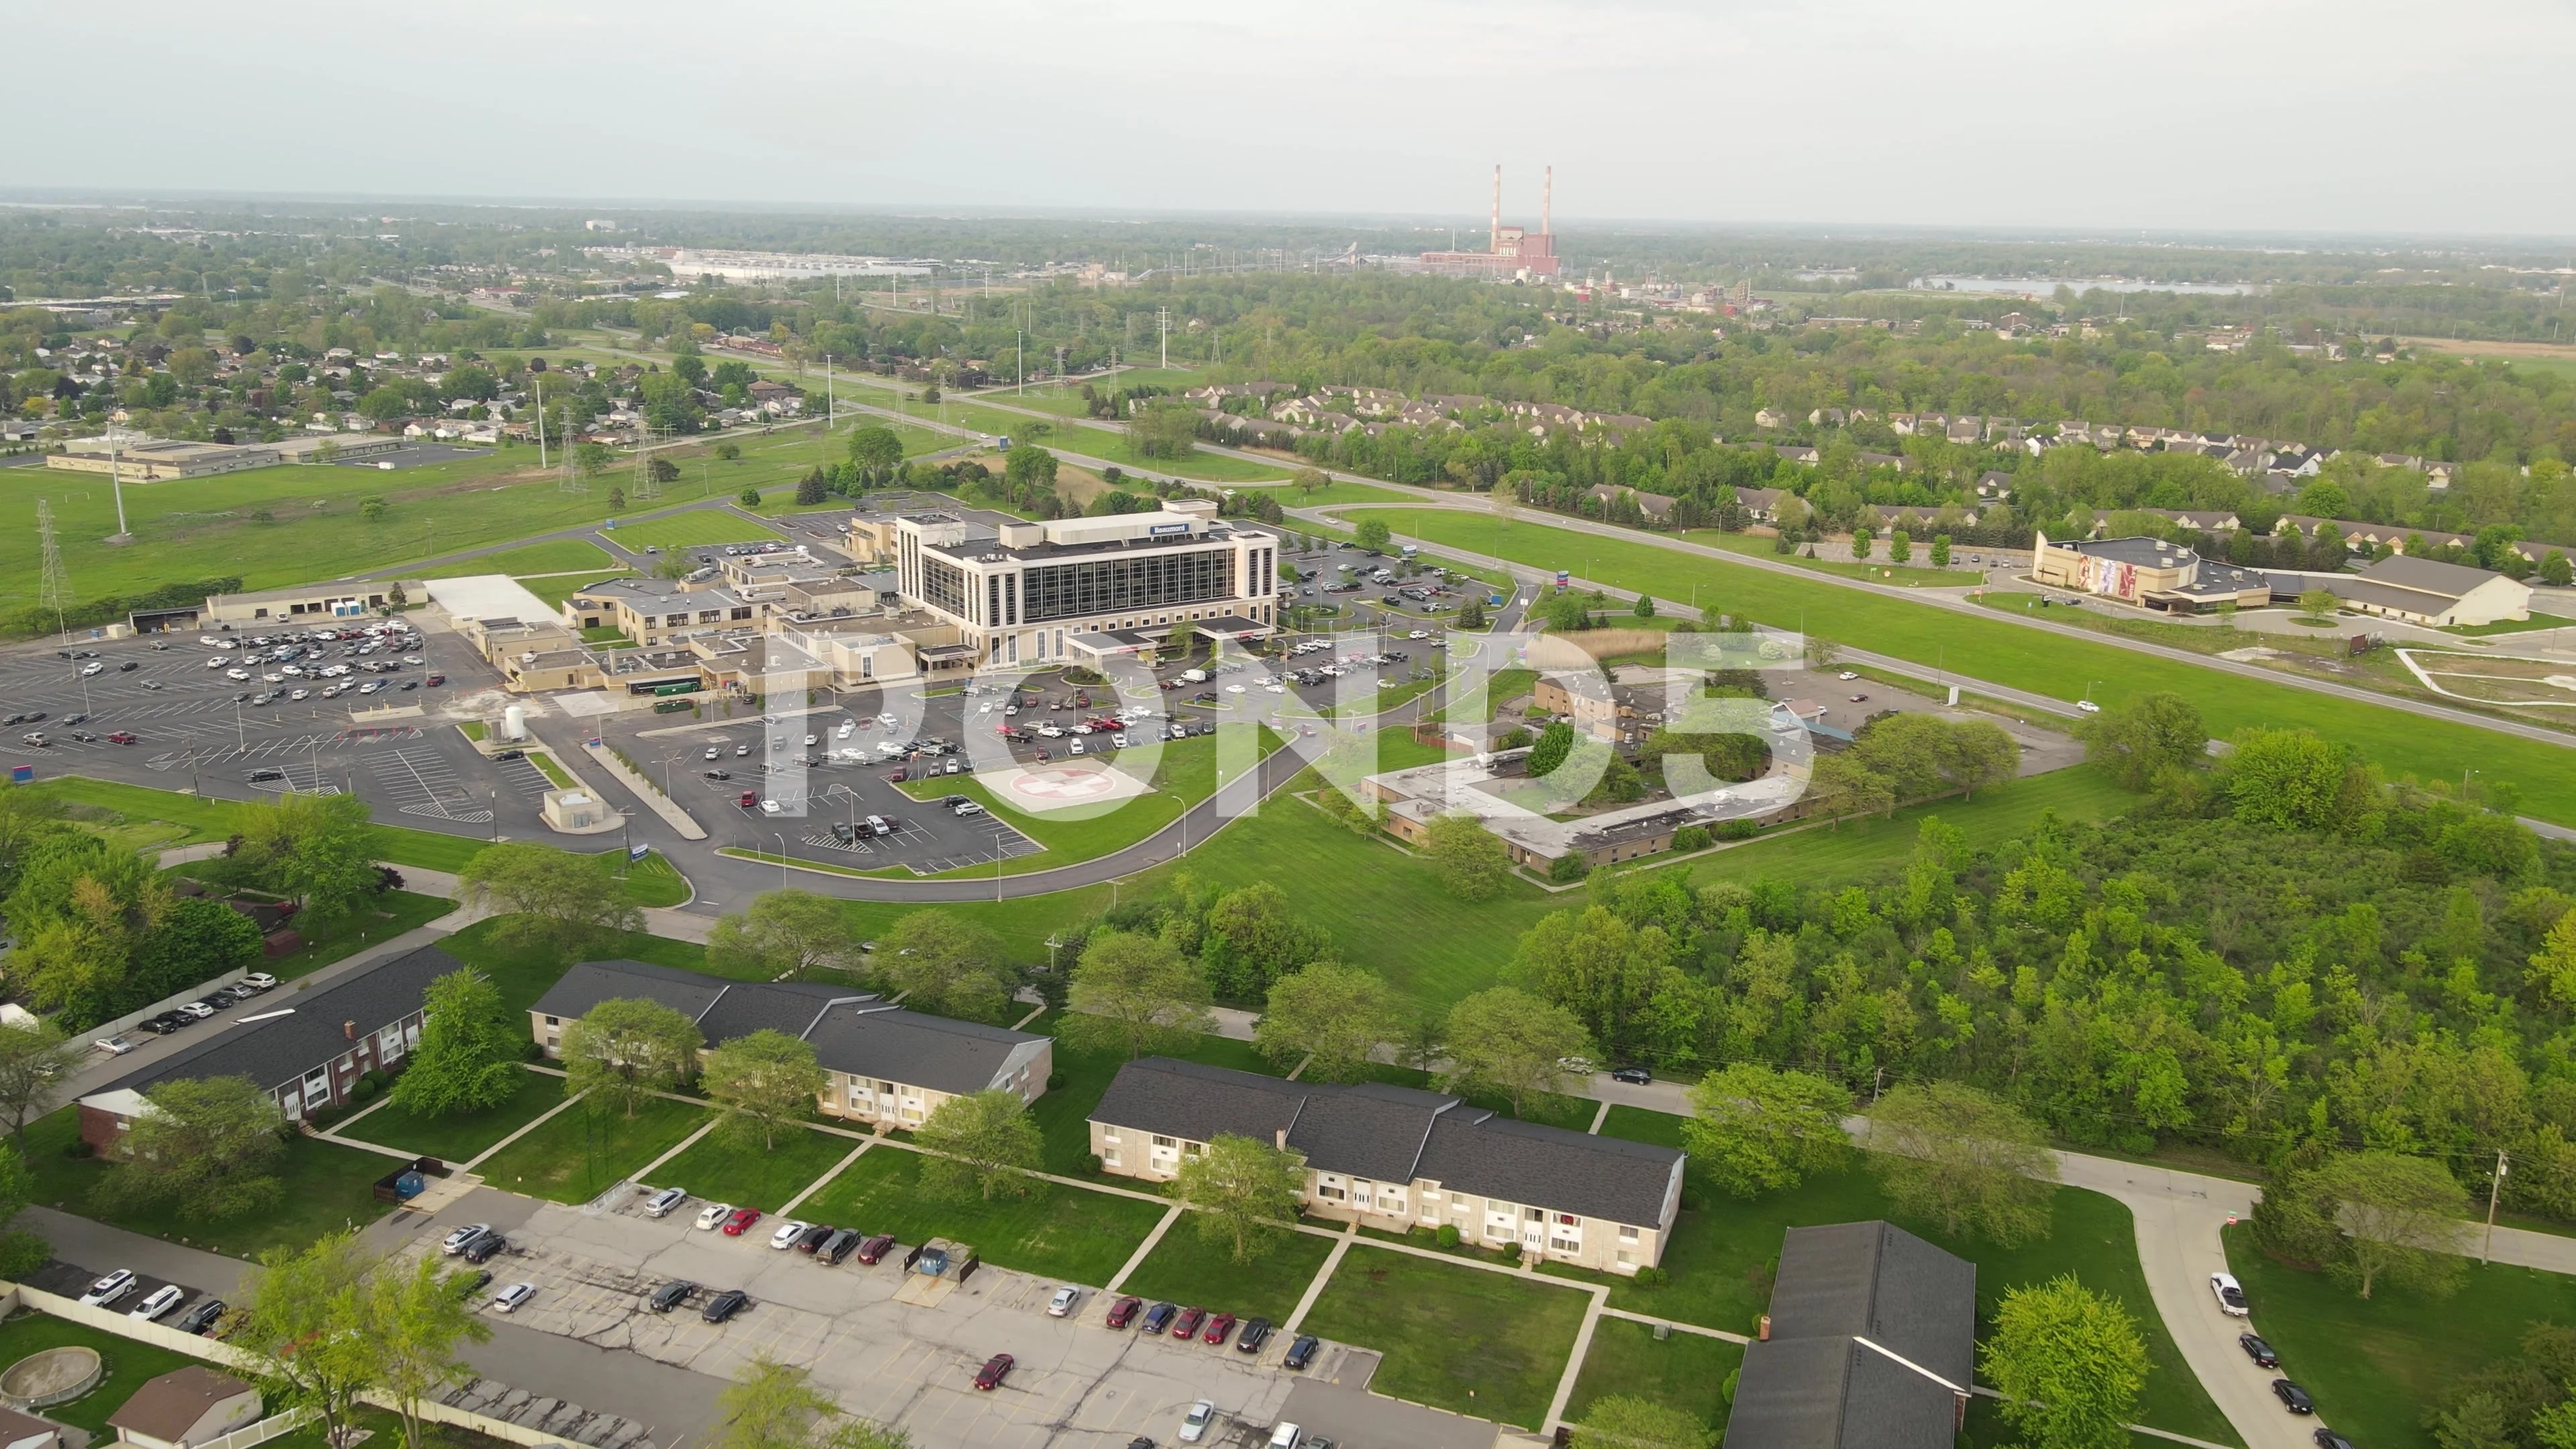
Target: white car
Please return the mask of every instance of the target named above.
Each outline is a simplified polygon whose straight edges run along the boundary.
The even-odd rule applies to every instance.
[[[1125,749],[1128,745],[1128,738],[1126,734],[1120,733],[1112,736],[1110,742],[1113,748]]]
[[[473,1239],[490,1230],[490,1225],[486,1223],[473,1223],[458,1227],[443,1238],[441,1244],[442,1252],[448,1255],[456,1255]]]
[[[307,699],[311,696],[311,691],[303,688],[296,688],[290,692],[288,697],[291,702],[300,702]]]
[[[205,662],[205,667],[211,669],[224,667],[228,662],[228,656],[219,655],[210,658]]]
[[[731,1214],[733,1210],[730,1204],[711,1202],[701,1210],[694,1223],[696,1229],[702,1231],[712,1231],[719,1227]]]
[[[185,1296],[185,1290],[175,1285],[165,1285],[149,1295],[127,1314],[130,1319],[148,1322],[155,1321],[176,1307]]]
[[[267,972],[250,972],[243,979],[243,984],[253,987],[256,991],[264,992],[277,986],[279,980]]]
[[[2222,1312],[2230,1316],[2243,1318],[2250,1316],[2250,1306],[2237,1279],[2228,1272],[2215,1272],[2210,1275],[2210,1287]]]
[[[226,669],[225,673],[227,678],[236,682],[248,682],[251,678],[249,671],[238,667]]]
[[[761,799],[760,804],[761,812],[766,816],[776,816],[782,813],[783,809],[779,802],[774,799]]]
[[[115,1057],[130,1053],[134,1049],[132,1043],[121,1035],[107,1037],[93,1041],[93,1049]]]
[[[1838,680],[1851,681],[1861,678],[1856,671],[1844,670],[1837,675]]]
[[[668,1187],[655,1192],[645,1202],[643,1210],[647,1216],[658,1219],[666,1216],[687,1200],[688,1195],[684,1190],[674,1187]]]
[[[84,1306],[101,1307],[113,1302],[131,1290],[135,1283],[135,1274],[129,1269],[118,1269],[94,1282],[78,1301]]]
[[[891,713],[882,713],[876,717],[879,724],[889,727],[895,726],[898,722],[897,717]]]
[[[1202,1440],[1215,1416],[1216,1408],[1212,1401],[1201,1400],[1191,1404],[1177,1436],[1182,1443],[1196,1443]]]
[[[819,738],[816,734],[808,733],[803,738],[803,744],[807,747],[812,747],[820,743]]]
[[[837,737],[845,739],[855,732],[857,725],[856,720],[844,720],[836,731]]]
[[[812,1226],[808,1222],[791,1219],[780,1224],[770,1239],[770,1247],[774,1250],[784,1250],[789,1248]]]
[[[102,662],[93,661],[84,665],[80,671],[81,677],[89,677],[103,672],[104,666]]]
[[[1051,1297],[1047,1310],[1050,1317],[1065,1317],[1072,1313],[1079,1303],[1080,1293],[1076,1287],[1066,1286],[1058,1289]]]
[[[904,753],[901,745],[892,741],[879,741],[875,747],[878,753],[889,758],[899,756]]]
[[[535,1285],[525,1281],[512,1284],[498,1292],[491,1300],[491,1306],[501,1313],[511,1313],[531,1299],[536,1291]]]
[[[2100,712],[2100,705],[2088,699],[2078,701],[2076,707],[2079,711],[2091,714],[2096,714]]]
[[[717,746],[709,746],[704,752],[704,760],[715,761],[721,758],[722,754],[721,748]]]

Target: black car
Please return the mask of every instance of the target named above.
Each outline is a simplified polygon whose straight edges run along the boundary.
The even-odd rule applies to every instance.
[[[161,1035],[167,1034],[175,1029],[156,1018],[143,1021],[137,1024],[137,1029],[148,1034]]]
[[[649,1307],[656,1313],[667,1313],[684,1303],[698,1291],[698,1285],[687,1280],[672,1280],[654,1291],[648,1301]]]
[[[478,1265],[483,1264],[508,1246],[506,1237],[499,1233],[487,1230],[470,1241],[460,1251],[460,1256],[467,1262]]]
[[[118,666],[120,672],[130,672],[139,668],[139,662],[130,660],[122,663]]]
[[[2331,1430],[2321,1426],[2314,1431],[2313,1439],[2318,1449],[2355,1449],[2350,1441]]]
[[[1293,1370],[1302,1370],[1310,1364],[1319,1348],[1319,1340],[1313,1335],[1303,1335],[1296,1339],[1282,1361],[1283,1367]]]
[[[1152,1335],[1164,1333],[1178,1312],[1178,1305],[1168,1301],[1161,1301],[1148,1308],[1140,1327],[1143,1334]]]
[[[732,779],[731,771],[718,769],[703,772],[703,778],[712,781],[723,781]]]
[[[1241,1328],[1236,1345],[1238,1351],[1247,1354],[1258,1354],[1273,1331],[1273,1325],[1267,1318],[1255,1317],[1246,1321]]]
[[[715,1296],[702,1311],[704,1321],[713,1324],[722,1324],[748,1305],[748,1295],[740,1290],[728,1290]]]
[[[469,1275],[459,1274],[455,1280],[457,1296],[466,1299],[479,1293],[493,1281],[494,1275],[489,1269],[478,1269]]]
[[[522,759],[526,756],[524,750],[513,748],[497,752],[491,757],[496,761],[509,761]]]
[[[836,1266],[846,1259],[865,1238],[858,1230],[845,1228],[834,1231],[831,1236],[816,1249],[817,1260]]]
[[[2285,1378],[2272,1380],[2272,1391],[2294,1415],[2307,1415],[2315,1413],[2313,1402],[2304,1388]]]
[[[826,1224],[818,1224],[808,1228],[794,1240],[793,1246],[799,1253],[814,1254],[827,1241],[835,1235],[838,1230]]]
[[[174,1010],[165,1012],[154,1018],[150,1024],[163,1034],[175,1032],[193,1024],[194,1019]]]
[[[1638,1066],[1629,1066],[1614,1070],[1611,1075],[1616,1082],[1635,1085],[1643,1085],[1652,1083],[1652,1076],[1648,1069]]]
[[[174,1326],[181,1332],[202,1336],[208,1333],[225,1312],[227,1305],[220,1299],[206,1298],[198,1301],[176,1320]]]
[[[2246,1332],[2239,1335],[2239,1344],[2259,1368],[2276,1368],[2280,1365],[2277,1354],[2267,1341],[2252,1332]]]

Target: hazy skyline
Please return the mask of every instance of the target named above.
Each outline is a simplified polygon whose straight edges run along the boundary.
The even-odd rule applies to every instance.
[[[2386,0],[2194,0],[2135,10],[1982,0],[1933,12],[1879,0],[1555,3],[1320,4],[1212,11],[1167,0],[1072,6],[996,0],[964,18],[934,10],[792,1],[759,8],[475,0],[387,11],[292,2],[215,8],[145,0],[112,10],[53,6],[16,17],[13,48],[46,63],[0,102],[22,143],[0,167],[0,186],[963,207],[1483,216],[1492,165],[1505,165],[1505,218],[1536,224],[1541,166],[1555,165],[1557,216],[1729,223],[2541,235],[2576,233],[2576,196],[2564,184],[2559,67],[2576,49],[2576,7],[2565,0],[2481,0],[2434,14]]]

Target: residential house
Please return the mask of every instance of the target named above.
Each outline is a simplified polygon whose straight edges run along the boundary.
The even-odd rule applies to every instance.
[[[808,1042],[828,1076],[816,1108],[826,1116],[887,1127],[913,1127],[953,1096],[1003,1088],[1031,1102],[1044,1093],[1052,1067],[1052,1038],[905,1010],[864,991],[807,981],[743,982],[629,960],[579,962],[530,1008],[532,1037],[549,1058],[560,1058],[565,1025],[607,999],[648,999],[670,1006],[694,1022],[710,1047],[767,1027]]]
[[[1526,1262],[1554,1262],[1625,1275],[1658,1263],[1678,1211],[1685,1158],[1679,1150],[1512,1120],[1444,1094],[1378,1083],[1345,1085],[1307,1083],[1153,1056],[1123,1065],[1090,1117],[1091,1145],[1106,1172],[1151,1181],[1167,1180],[1220,1134],[1247,1137],[1301,1155],[1305,1172],[1300,1205],[1311,1214],[1394,1232],[1453,1225],[1466,1242],[1518,1251]]]
[[[133,1120],[151,1110],[147,1093],[167,1081],[243,1077],[272,1096],[289,1123],[348,1102],[360,1078],[369,1071],[396,1068],[419,1043],[427,988],[435,978],[463,968],[461,962],[434,946],[425,946],[292,997],[292,1007],[216,1030],[78,1100],[80,1134],[103,1155],[112,1155]]]
[[[0,1449],[58,1449],[61,1442],[59,1426],[14,1408],[0,1407]]]
[[[1975,1265],[1882,1221],[1787,1229],[1760,1338],[1746,1347],[1723,1439],[1723,1449],[1953,1449],[1972,1392],[1977,1308]]]
[[[201,1364],[190,1364],[148,1380],[107,1419],[119,1442],[149,1449],[189,1449],[260,1420],[263,1401],[256,1387]]]

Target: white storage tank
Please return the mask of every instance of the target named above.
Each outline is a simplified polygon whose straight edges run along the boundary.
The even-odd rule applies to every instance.
[[[512,704],[506,708],[502,725],[503,739],[514,742],[524,741],[527,737],[525,722],[526,716],[524,705]]]

